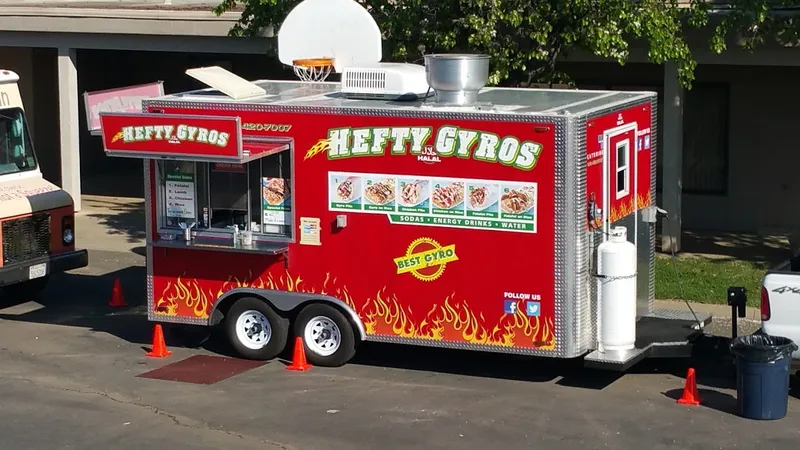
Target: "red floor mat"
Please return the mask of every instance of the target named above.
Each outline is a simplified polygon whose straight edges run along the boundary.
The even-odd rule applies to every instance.
[[[244,372],[264,365],[265,361],[255,361],[207,355],[196,355],[188,358],[139,375],[137,377],[198,384],[213,384]]]

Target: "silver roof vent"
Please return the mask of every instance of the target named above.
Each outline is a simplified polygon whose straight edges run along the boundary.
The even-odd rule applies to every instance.
[[[425,68],[428,85],[434,90],[436,103],[455,105],[467,105],[476,103],[478,94],[488,81],[490,56],[481,54],[430,54],[425,56]]]

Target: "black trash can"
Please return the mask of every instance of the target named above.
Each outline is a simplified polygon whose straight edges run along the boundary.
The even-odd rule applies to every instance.
[[[737,398],[738,414],[742,417],[759,420],[774,420],[786,417],[789,397],[791,354],[799,348],[793,341],[784,337],[755,334],[753,335],[736,337],[731,344],[731,352],[736,356],[737,378]]]

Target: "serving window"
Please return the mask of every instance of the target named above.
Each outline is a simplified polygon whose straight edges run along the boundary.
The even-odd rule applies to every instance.
[[[217,162],[157,161],[160,207],[159,227],[161,233],[179,233],[185,227],[195,224],[194,228],[199,236],[206,235],[233,234],[235,226],[239,231],[251,231],[255,239],[268,240],[293,240],[291,184],[291,153],[287,150],[242,164]]]

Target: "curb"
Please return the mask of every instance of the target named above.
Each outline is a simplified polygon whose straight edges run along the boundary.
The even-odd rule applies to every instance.
[[[712,318],[731,318],[731,307],[726,305],[697,303],[689,302],[690,308],[696,312],[712,313]],[[659,299],[654,302],[655,308],[664,309],[670,309],[682,311],[691,311],[684,300],[673,300]],[[760,309],[755,307],[747,307],[745,317],[739,320],[760,321]]]

